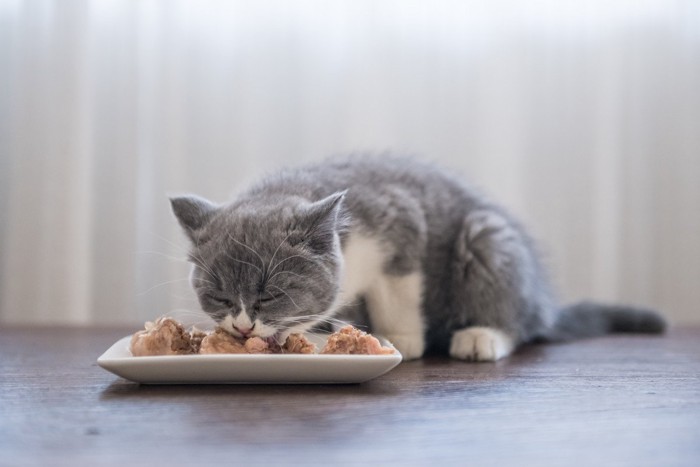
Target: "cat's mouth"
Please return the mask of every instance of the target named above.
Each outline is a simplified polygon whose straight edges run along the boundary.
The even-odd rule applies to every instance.
[[[253,332],[244,334],[234,328],[232,329],[227,329],[227,332],[237,338],[242,339],[246,339],[254,337],[260,338],[268,342],[268,343],[277,342],[279,343],[281,338],[287,336],[284,336],[282,331],[278,331],[271,333],[268,332],[263,335],[257,332]]]
[[[277,331],[273,333],[266,336],[262,336],[255,332],[245,335],[239,332],[235,329],[226,329],[227,332],[232,335],[238,339],[246,339],[250,338],[257,337],[263,340],[272,347],[277,346],[282,346],[287,336],[286,334],[285,336],[283,331]]]
[[[239,339],[244,339],[253,337],[257,337],[264,340],[270,345],[283,345],[290,334],[297,333],[303,333],[310,327],[311,323],[310,322],[290,328],[276,329],[274,327],[261,325],[262,326],[255,326],[260,329],[252,332],[252,333],[244,335],[233,326],[226,326],[223,322],[219,325],[226,330],[230,334]]]

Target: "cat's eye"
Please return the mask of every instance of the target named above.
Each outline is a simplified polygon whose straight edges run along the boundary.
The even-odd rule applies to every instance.
[[[228,299],[208,295],[207,297],[213,302],[227,308],[231,308],[234,304]]]
[[[262,305],[268,303],[272,302],[278,298],[279,298],[279,296],[269,295],[269,296],[262,298],[264,297],[259,297],[253,307],[255,311],[260,311]]]

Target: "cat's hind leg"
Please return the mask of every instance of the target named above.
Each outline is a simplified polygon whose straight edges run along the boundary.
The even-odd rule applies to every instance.
[[[423,282],[423,274],[417,271],[402,276],[384,275],[373,284],[366,294],[366,300],[372,331],[384,335],[401,353],[405,360],[421,358],[425,349],[424,324],[422,314]]]
[[[470,361],[495,361],[509,355],[520,343],[529,339],[542,324],[542,318],[546,316],[549,296],[542,283],[538,264],[528,238],[507,216],[492,209],[479,209],[468,214],[465,219],[455,249],[453,298],[457,314],[449,349],[450,355],[454,358]]]
[[[494,328],[473,326],[455,332],[452,337],[450,347],[450,355],[454,358],[469,361],[495,361],[507,356],[514,350],[514,341],[509,335],[498,329]]]

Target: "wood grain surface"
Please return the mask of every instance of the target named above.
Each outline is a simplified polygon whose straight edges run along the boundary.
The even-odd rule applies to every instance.
[[[469,364],[436,357],[402,364],[389,374],[366,384],[337,386],[139,386],[116,377],[96,366],[95,359],[129,329],[43,328],[4,328],[0,329],[0,465],[371,465],[563,465],[700,466],[700,328],[673,329],[663,337],[616,336],[556,345],[528,347],[506,360],[492,364]]]

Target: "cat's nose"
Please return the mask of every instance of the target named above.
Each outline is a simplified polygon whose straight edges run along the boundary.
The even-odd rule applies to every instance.
[[[235,329],[245,337],[246,337],[251,333],[252,329],[251,327],[242,327],[234,326]]]

